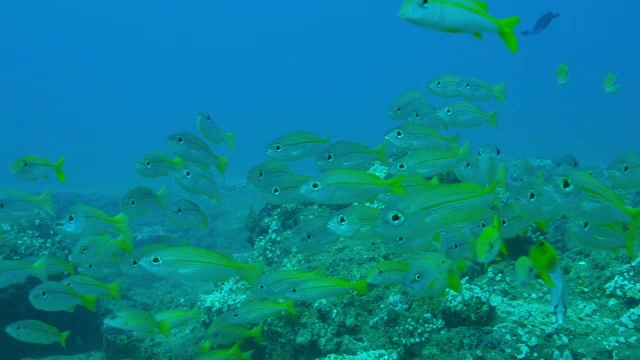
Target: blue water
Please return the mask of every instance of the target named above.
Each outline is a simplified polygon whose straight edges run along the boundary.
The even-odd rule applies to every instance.
[[[193,114],[208,110],[223,129],[238,131],[238,152],[232,157],[230,173],[242,176],[248,167],[264,158],[262,149],[272,138],[295,129],[331,135],[332,140],[351,139],[374,145],[382,141],[382,132],[392,126],[386,118],[387,105],[401,92],[421,89],[433,77],[444,72],[482,78],[494,83],[506,81],[508,105],[501,111],[500,131],[472,130],[474,144],[499,143],[507,154],[528,154],[548,156],[571,153],[586,161],[605,162],[625,151],[638,150],[633,87],[640,81],[639,71],[630,14],[595,1],[571,2],[494,1],[490,4],[496,17],[522,15],[520,30],[532,27],[539,15],[550,9],[561,14],[545,32],[525,39],[518,54],[510,54],[497,36],[487,35],[482,42],[469,36],[437,33],[406,23],[396,15],[400,1],[327,1],[320,3],[288,0],[275,2],[203,1],[114,1],[97,3],[82,1],[46,1],[4,2],[0,7],[0,30],[3,35],[0,63],[0,115],[3,138],[0,154],[7,175],[10,161],[28,153],[67,157],[68,187],[116,184],[137,180],[132,164],[150,148],[163,149],[166,135],[179,130],[195,130]],[[622,92],[613,96],[603,93],[600,82],[609,71],[618,73]],[[571,70],[571,85],[561,88],[555,84],[555,68],[564,61]]]
[[[383,142],[383,134],[394,125],[387,117],[387,108],[396,96],[406,91],[423,90],[432,78],[445,72],[480,78],[495,84],[505,81],[507,105],[488,103],[486,110],[500,110],[499,129],[482,128],[460,131],[474,145],[499,144],[505,159],[574,155],[583,163],[604,163],[627,151],[639,152],[636,84],[640,83],[638,33],[633,15],[640,7],[635,4],[606,4],[594,1],[491,1],[491,13],[497,17],[522,16],[518,31],[531,28],[539,16],[550,9],[561,14],[543,33],[521,39],[519,52],[512,55],[498,37],[488,33],[482,42],[470,36],[434,32],[405,22],[396,15],[401,1],[241,1],[221,0],[199,1],[3,1],[0,7],[0,187],[42,191],[43,183],[26,183],[11,175],[10,165],[16,158],[32,154],[56,159],[64,155],[67,182],[44,181],[57,192],[91,189],[125,189],[138,185],[162,184],[138,177],[133,165],[151,149],[166,151],[165,138],[176,131],[197,132],[194,114],[208,111],[223,130],[237,132],[237,152],[219,146],[215,153],[230,155],[228,178],[243,178],[250,167],[265,159],[264,148],[272,139],[291,131],[309,131],[338,140],[354,140],[373,146]],[[618,74],[620,94],[604,94],[601,82],[609,71]],[[555,71],[559,64],[567,63],[571,74],[569,86],[561,87],[556,84]],[[446,105],[447,101],[427,94],[427,101],[437,106]],[[26,352],[30,344],[19,344]]]

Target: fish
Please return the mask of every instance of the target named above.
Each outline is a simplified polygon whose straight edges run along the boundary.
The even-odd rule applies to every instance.
[[[461,92],[460,90],[463,79],[459,76],[454,74],[443,74],[436,77],[429,82],[427,86],[428,90],[435,95],[448,98],[453,97],[461,97]]]
[[[460,149],[439,149],[435,148],[431,149],[427,148],[413,151],[391,162],[389,169],[390,173],[394,175],[407,174],[419,175],[423,177],[430,177],[445,173],[454,169],[455,165],[460,159],[468,156],[470,152],[470,143],[466,142]]]
[[[502,104],[506,103],[505,96],[505,83],[503,82],[493,86],[487,81],[471,77],[466,77],[461,79],[460,83],[458,84],[459,96],[467,100],[474,101],[488,101],[494,98]]]
[[[292,236],[293,245],[299,250],[309,252],[319,252],[336,243],[340,238],[340,236],[328,228],[327,223],[331,218],[319,217],[316,216],[303,222],[300,226],[293,231]]]
[[[377,217],[382,209],[364,205],[352,205],[333,214],[327,225],[329,229],[338,235],[344,238],[370,240],[376,237],[373,226]]]
[[[620,87],[617,81],[617,79],[618,75],[613,73],[608,73],[604,80],[603,81],[603,89],[605,93],[610,94],[615,94],[619,93],[620,89]]]
[[[161,249],[151,252],[141,258],[139,263],[148,271],[153,274],[162,277],[186,281],[192,280],[211,281],[224,281],[234,276],[238,276],[250,284],[255,284],[262,272],[262,263],[245,264],[238,262],[232,257],[226,254],[204,248],[187,246],[178,246]]]
[[[284,293],[288,290],[308,280],[325,276],[325,271],[322,269],[317,269],[311,272],[307,272],[293,269],[283,269],[265,273],[261,276],[254,290],[256,295],[262,298],[268,298],[277,299],[282,298]]]
[[[12,337],[20,341],[38,344],[45,344],[60,343],[64,349],[66,347],[66,341],[71,332],[69,331],[60,332],[56,327],[52,326],[38,320],[20,320],[10,323],[5,327],[5,331]]]
[[[105,325],[119,329],[133,332],[136,336],[151,336],[157,333],[159,333],[166,337],[168,337],[170,333],[169,323],[160,323],[156,321],[152,313],[142,310],[125,308],[116,311],[104,319],[103,321]]]
[[[640,190],[640,158],[635,153],[629,152],[616,158],[608,163],[607,168],[607,178],[612,187],[619,190],[628,191],[636,191]]]
[[[214,176],[204,167],[195,163],[191,163],[174,175],[174,178],[177,184],[184,190],[192,194],[205,196],[216,201],[217,203],[221,203],[221,194]]]
[[[255,301],[255,300],[243,304],[239,308],[227,311],[221,314],[219,318],[229,324],[233,324],[237,325],[242,324],[259,323],[266,319],[270,318],[283,312],[291,314],[296,314],[296,308],[293,300],[288,300],[284,302],[274,301],[269,300],[265,301]]]
[[[257,343],[263,343],[262,332],[263,325],[258,325],[252,328],[247,328],[243,326],[228,324],[223,321],[213,321],[205,333],[205,338],[210,340],[210,345],[228,345],[241,342],[245,339],[252,338]]]
[[[457,148],[459,135],[448,137],[444,136],[436,129],[413,123],[408,123],[401,126],[388,130],[385,136],[385,140],[396,148],[406,150],[431,149],[446,149]]]
[[[531,259],[527,256],[520,256],[514,265],[517,280],[521,285],[526,283],[533,279],[537,275],[537,271],[533,265]]]
[[[549,275],[555,286],[551,289],[551,298],[552,306],[555,316],[556,323],[561,325],[565,322],[567,310],[568,287],[564,273],[561,266],[557,266]]]
[[[299,204],[309,201],[301,193],[301,187],[309,180],[308,176],[296,174],[292,173],[289,177],[285,177],[266,186],[261,193],[261,197],[270,204],[277,205]]]
[[[135,164],[136,171],[142,176],[146,178],[155,178],[163,176],[167,176],[170,171],[177,171],[181,169],[185,166],[185,160],[179,157],[170,158],[172,156],[160,151],[151,151]]]
[[[543,240],[539,240],[530,250],[528,256],[541,279],[551,288],[556,287],[550,275],[559,265],[559,259],[556,250],[547,242]]]
[[[201,227],[208,228],[209,222],[207,215],[202,211],[197,203],[186,199],[180,199],[168,207],[167,213],[170,221],[177,225],[187,227]]]
[[[561,86],[565,86],[568,84],[569,80],[569,70],[566,64],[562,63],[563,64],[560,64],[556,71],[556,75],[555,73],[557,83]]]
[[[230,133],[225,133],[214,123],[210,114],[208,113],[201,113],[196,115],[196,123],[201,135],[206,139],[212,143],[216,145],[222,144],[226,144],[231,150],[235,151],[236,134],[232,132]]]
[[[440,253],[430,252],[426,252],[421,254],[416,258],[409,262],[409,268],[404,281],[405,288],[411,293],[420,297],[439,297],[444,296],[447,288],[459,293],[461,292],[461,282],[457,263],[450,260]]]
[[[39,285],[31,290],[28,297],[29,301],[36,309],[46,311],[67,311],[72,312],[76,306],[80,305],[92,311],[96,312],[96,306],[97,296],[81,294],[72,288],[60,282],[47,281]]]
[[[555,13],[548,11],[541,16],[536,22],[532,30],[525,30],[520,33],[526,36],[536,34],[541,32],[546,29],[549,25],[555,18],[560,16],[560,13]]]
[[[51,163],[49,159],[32,155],[20,158],[13,163],[11,169],[13,174],[19,178],[31,181],[35,181],[49,178],[54,173],[56,177],[60,182],[66,182],[66,176],[63,167],[65,159],[63,156],[55,163]]]
[[[497,19],[488,12],[488,4],[483,2],[468,0],[428,0],[403,0],[399,12],[400,18],[416,25],[434,30],[451,33],[463,33],[470,34],[477,38],[482,39],[483,33],[493,33],[498,34],[510,51],[514,53],[518,52],[518,42],[513,30],[520,21],[519,17],[515,16],[504,19]]]
[[[121,197],[120,206],[121,211],[131,217],[140,217],[156,209],[162,209],[166,208],[169,196],[168,186],[164,185],[158,192],[154,192],[151,188],[140,186],[136,187],[130,190]]]
[[[475,246],[476,250],[476,258],[479,263],[487,264],[494,260],[501,251],[506,256],[507,252],[500,234],[500,220],[498,216],[494,216],[493,226],[486,226],[477,238]]]
[[[383,287],[402,284],[409,270],[409,264],[405,262],[384,261],[372,266],[367,275],[366,280],[368,284]]]
[[[426,99],[424,93],[416,91],[412,91],[403,93],[396,98],[390,106],[387,113],[389,119],[399,121],[404,121],[408,117],[412,115],[415,108],[426,102]]]
[[[365,202],[373,199],[381,193],[389,192],[401,194],[406,193],[402,187],[400,178],[392,178],[388,180],[384,180],[374,174],[355,170],[341,169],[336,169],[324,172],[319,175],[311,177],[311,179],[300,187],[300,192],[308,201],[312,201],[323,204],[350,204],[356,202]]]
[[[71,253],[71,257],[72,261],[86,263],[100,257],[110,256],[114,255],[119,251],[126,253],[131,253],[133,250],[133,237],[129,234],[121,235],[115,238],[109,235],[86,236],[79,239],[74,246]]]
[[[75,205],[68,210],[65,216],[56,223],[56,231],[60,234],[74,238],[78,238],[95,235],[105,235],[112,231],[122,234],[131,234],[128,217],[125,213],[120,213],[112,218],[100,210],[86,205]]]
[[[498,116],[499,115],[498,111],[486,112],[481,108],[470,103],[464,102],[455,102],[438,110],[437,113],[442,119],[445,126],[470,128],[475,127],[479,127],[485,124],[489,124],[492,128],[497,128]]]
[[[188,132],[180,132],[169,135],[166,140],[168,147],[172,153],[188,162],[195,163],[200,165],[207,169],[211,166],[215,167],[221,175],[224,175],[228,166],[228,157],[215,155],[207,143],[196,135]]]
[[[382,163],[386,161],[387,155],[387,150],[384,144],[379,145],[372,149],[360,143],[351,141],[338,141],[327,146],[320,151],[316,157],[315,163],[321,171],[325,171],[335,169],[345,169],[362,170],[375,161]]]
[[[318,300],[342,296],[355,291],[357,293],[365,296],[368,292],[368,285],[365,279],[353,282],[341,278],[319,277],[315,277],[288,289],[283,295],[289,298],[298,301],[312,302]]]
[[[251,168],[247,174],[247,181],[256,188],[262,190],[279,182],[284,179],[291,176],[293,173],[286,164],[275,160],[267,160]]]
[[[187,309],[177,308],[175,309],[170,309],[157,312],[153,313],[153,317],[159,325],[159,329],[164,329],[168,328],[171,330],[187,325],[190,321],[195,320],[197,321],[199,316],[199,312],[197,308],[193,309]]]
[[[0,289],[16,284],[24,283],[30,276],[38,277],[42,281],[46,281],[49,275],[46,268],[46,264],[42,261],[31,264],[27,262],[19,260],[4,260],[0,259]]]
[[[53,207],[52,194],[50,190],[43,193],[41,195],[35,196],[25,192],[16,190],[4,190],[0,192],[0,221],[10,222],[29,214],[32,214],[36,209],[50,215],[55,215]]]
[[[107,284],[87,276],[81,275],[74,275],[61,280],[60,282],[68,286],[82,295],[89,295],[96,296],[99,298],[109,297],[115,300],[120,300],[120,281],[116,281],[112,283]]]
[[[292,132],[279,137],[267,145],[264,152],[268,157],[274,160],[285,161],[298,161],[309,157],[316,156],[319,151],[329,143],[329,137],[321,138],[312,132]]]
[[[632,232],[620,223],[604,224],[591,223],[590,221],[569,219],[567,225],[566,236],[568,240],[575,244],[588,249],[595,250],[599,250],[616,251],[620,249],[625,249],[631,258],[635,260],[634,241],[634,237]]]

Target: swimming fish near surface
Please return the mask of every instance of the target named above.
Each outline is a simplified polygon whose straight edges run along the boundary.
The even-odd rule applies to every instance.
[[[529,30],[522,31],[521,34],[526,36],[536,34],[541,32],[546,29],[553,20],[555,18],[560,16],[560,13],[555,13],[548,11],[539,18],[534,25],[533,29],[529,31]]]

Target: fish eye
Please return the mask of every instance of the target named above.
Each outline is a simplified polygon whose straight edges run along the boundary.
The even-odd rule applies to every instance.
[[[131,199],[130,204],[133,208],[134,207],[136,206],[136,203],[135,199]]]
[[[44,290],[42,290],[40,294],[43,298],[47,296],[48,295],[46,291]]]
[[[184,174],[187,178],[191,177],[192,173],[190,170],[186,169],[184,172]]]
[[[623,167],[623,172],[626,173],[629,171],[629,168],[627,164],[624,164]]]
[[[406,164],[402,162],[400,162],[399,164],[398,162],[397,168],[400,170],[405,170],[406,168]]]
[[[585,230],[589,230],[590,226],[590,223],[588,221],[584,221],[586,222],[583,222],[583,229]]]
[[[116,314],[112,314],[108,317],[113,320],[116,319],[117,319],[117,315]]]
[[[23,167],[25,167],[25,168],[29,166],[28,162],[26,161],[23,162]]]
[[[21,330],[22,327],[19,325],[18,325],[14,328],[17,330]]]
[[[471,87],[471,84],[467,82],[465,82],[465,88],[468,89]]]
[[[333,161],[334,159],[334,157],[332,153],[330,152],[328,152],[325,157],[326,160],[329,161]]]
[[[448,116],[449,115],[452,113],[452,109],[449,107],[448,106],[445,110],[445,112]]]
[[[344,215],[340,215],[338,218],[338,223],[341,225],[343,225],[347,223],[347,219]]]
[[[536,199],[536,194],[534,190],[529,190],[528,197],[530,201],[532,201]]]
[[[184,138],[182,136],[178,136],[177,139],[176,138],[178,144],[182,144],[184,142]]]
[[[152,163],[148,160],[145,161],[145,166],[147,167],[151,167]]]
[[[264,284],[260,284],[259,287],[260,290],[264,290],[265,289],[265,285]]]
[[[0,203],[0,209],[4,209],[5,206],[4,203]]]
[[[480,157],[482,156],[482,151],[480,148],[477,152],[477,156]]]
[[[137,259],[133,259],[131,263],[132,266],[136,266],[138,264],[138,260]]]
[[[64,283],[66,284],[64,285],[71,287],[72,285],[72,283],[68,281]]]
[[[399,105],[396,109],[397,112],[401,112],[402,109]]]
[[[465,161],[464,165],[465,169],[469,169],[471,167],[471,163],[469,161]]]
[[[400,236],[396,238],[396,241],[399,243],[405,242],[403,241],[405,240],[403,236]]]
[[[275,186],[272,188],[272,192],[274,195],[278,195],[280,192],[280,191],[279,187]]]
[[[394,225],[403,222],[403,218],[404,219],[402,214],[396,211],[394,211],[389,214],[388,218]]]
[[[88,265],[88,269],[93,269],[94,267],[95,266],[91,263],[89,264]]]
[[[181,215],[183,211],[183,209],[179,207],[176,209],[176,213],[179,215]]]
[[[459,247],[457,243],[454,243],[453,248],[455,250],[459,248],[457,247]]]
[[[276,144],[274,145],[274,149],[276,152],[280,152],[282,149],[282,145],[280,144]]]
[[[151,259],[151,263],[155,265],[158,265],[162,263],[162,261],[160,257],[159,257],[156,256]]]
[[[416,273],[414,277],[416,281],[421,281],[421,275],[420,273]]]
[[[442,85],[442,81],[441,80],[437,80],[436,82],[436,86],[440,87]],[[428,2],[429,1],[424,0],[423,0],[423,4],[424,6],[425,2],[426,1],[426,4],[428,4]]]
[[[537,244],[537,246],[542,247],[546,246],[545,245],[544,241],[539,241]]]
[[[311,240],[312,237],[311,233],[307,233],[306,235],[306,239],[309,240]]]
[[[297,291],[296,287],[295,289],[294,287],[291,291],[292,293],[296,293]]]
[[[396,130],[395,132],[395,136],[399,138],[403,137],[404,134],[402,130]]]
[[[311,184],[311,188],[314,190],[319,190],[321,187],[320,183],[316,182],[314,182]]]
[[[264,173],[263,171],[259,171],[258,173],[258,177],[261,178],[263,178],[265,174]]]
[[[71,214],[68,217],[68,222],[73,223],[75,219],[75,216]]]
[[[485,221],[481,221],[480,226],[482,229],[486,228],[487,225]]]
[[[81,246],[80,251],[82,253],[86,253],[87,249],[87,247],[85,246]]]
[[[501,225],[504,226],[506,226],[508,223],[507,219],[503,218],[501,221]]]
[[[573,187],[570,180],[567,178],[565,177],[561,179],[561,184],[562,188],[565,192],[569,192],[571,191]]]
[[[501,155],[501,150],[498,148],[496,148],[496,155],[499,156]]]

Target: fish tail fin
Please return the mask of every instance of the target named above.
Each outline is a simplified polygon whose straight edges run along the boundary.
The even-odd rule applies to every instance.
[[[354,287],[354,289],[358,294],[363,295],[367,295],[368,293],[368,284],[365,278],[361,280],[359,280],[353,283]]]
[[[499,112],[497,111],[495,111],[488,114],[488,121],[489,125],[493,128],[497,128],[498,126],[498,118]]]
[[[91,311],[94,312],[96,311],[97,301],[97,296],[87,295],[82,298],[83,300],[82,305]]]
[[[66,176],[63,170],[63,166],[65,158],[63,157],[61,157],[55,165],[56,175],[59,181],[61,182],[65,182],[66,178]]]
[[[402,195],[406,194],[406,190],[403,186],[403,177],[401,176],[394,176],[386,181],[387,185],[391,186],[389,193],[394,194]]]
[[[33,271],[33,276],[37,277],[40,280],[44,282],[48,279],[49,275],[47,268],[48,261],[49,261],[47,256],[44,256],[41,258],[33,264],[32,263],[31,268]]]
[[[452,270],[451,272],[450,270],[447,276],[448,278],[448,286],[449,288],[457,293],[461,293],[462,291],[462,286],[460,277],[457,271]]]
[[[387,143],[382,143],[374,148],[373,150],[376,155],[376,160],[384,164],[387,159],[388,148],[386,144]]]
[[[112,283],[107,285],[107,289],[110,297],[115,300],[119,301],[121,298],[120,292],[121,288],[120,281],[116,281]]]
[[[459,157],[463,157],[468,156],[471,152],[471,145],[469,141],[468,141],[463,144],[463,145],[458,151],[458,153]]]
[[[171,330],[171,324],[169,320],[166,320],[158,322],[158,331],[166,338],[168,338],[170,334]]]
[[[223,176],[225,175],[228,166],[229,158],[226,156],[219,156],[218,158],[218,162],[215,166],[219,173]]]
[[[157,193],[157,199],[159,204],[164,208],[167,206],[169,198],[170,193],[169,192],[168,186],[166,184],[162,186],[162,187]]]
[[[263,341],[262,333],[263,325],[257,325],[251,330],[249,334],[256,342],[257,343],[262,343]]]
[[[245,267],[242,278],[244,280],[252,287],[256,285],[262,273],[263,267],[263,263],[255,263],[251,264],[246,264]]]
[[[235,151],[236,149],[236,133],[234,132],[230,132],[232,133],[225,134],[226,143],[232,151]]]
[[[127,234],[131,234],[128,216],[124,213],[120,213],[111,219],[115,227],[116,231],[123,235]]]
[[[179,157],[175,157],[171,162],[173,166],[173,169],[174,171],[182,169],[185,165],[186,164],[185,160]]]
[[[124,252],[125,253],[129,254],[134,251],[133,250],[133,246],[132,237],[130,234],[122,234],[114,241],[118,244],[118,248]]]
[[[493,88],[493,92],[492,90],[494,96],[500,103],[504,104],[506,103],[505,96],[505,82],[501,82]]]
[[[71,332],[69,329],[68,331],[67,331],[60,333],[59,343],[64,347],[62,348],[66,348],[66,341],[68,337]]]
[[[53,208],[52,191],[49,189],[41,195],[35,198],[34,200],[39,203],[42,210],[47,213],[51,215],[55,215]]]
[[[293,315],[294,315],[298,312],[297,311],[295,307],[295,304],[293,299],[288,299],[284,304],[284,310],[289,313]]]
[[[517,16],[507,18],[498,20],[499,32],[500,36],[511,52],[516,53],[518,50],[518,43],[517,39],[513,30],[517,26],[521,19]]]

